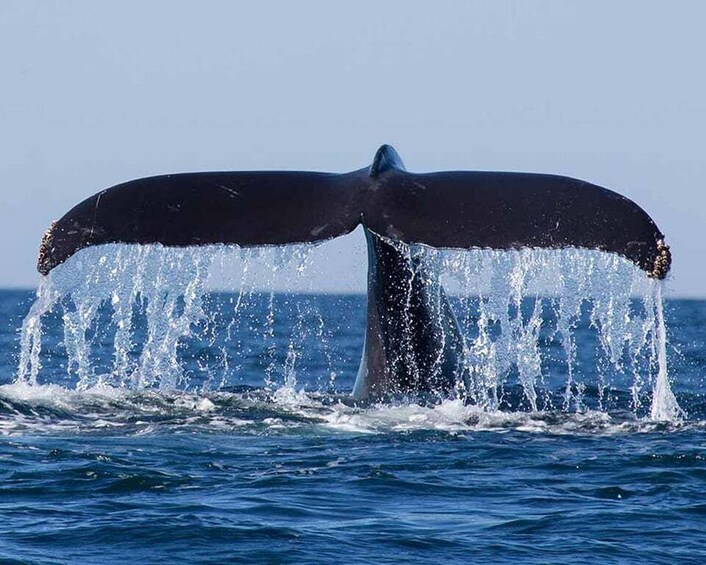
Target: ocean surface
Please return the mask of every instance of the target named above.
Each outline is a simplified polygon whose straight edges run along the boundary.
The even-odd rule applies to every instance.
[[[491,400],[420,402],[408,399],[385,405],[358,405],[349,400],[363,345],[366,300],[364,296],[247,294],[247,308],[238,312],[240,293],[201,294],[198,316],[190,317],[191,301],[162,302],[157,312],[131,311],[130,333],[123,332],[125,319],[80,301],[42,314],[41,347],[32,354],[19,329],[34,300],[34,292],[0,290],[0,562],[5,563],[475,563],[704,563],[706,559],[706,301],[672,300],[666,301],[668,377],[680,409],[673,419],[652,418],[649,411],[654,385],[638,367],[649,349],[633,349],[632,369],[611,373],[597,352],[609,346],[589,334],[592,319],[580,316],[576,326],[573,370],[570,376],[556,332],[541,329],[556,326],[556,310],[535,308],[526,320],[539,320],[542,377],[535,379],[531,395],[522,372],[511,369]],[[113,295],[112,312],[120,310],[120,296]],[[188,323],[171,335],[186,316]]]

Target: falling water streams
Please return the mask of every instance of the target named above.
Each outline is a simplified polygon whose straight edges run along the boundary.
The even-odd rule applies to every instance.
[[[65,385],[80,391],[102,386],[134,391],[220,390],[239,385],[245,372],[260,371],[263,390],[296,396],[305,386],[297,380],[298,361],[308,348],[320,348],[326,365],[314,383],[322,390],[337,390],[335,356],[330,347],[325,316],[311,301],[294,307],[284,298],[288,313],[287,336],[275,336],[275,317],[281,315],[275,288],[278,277],[301,277],[307,272],[312,246],[303,245],[257,250],[222,246],[197,249],[110,245],[86,249],[42,279],[36,299],[22,325],[20,358],[16,382],[33,387],[56,379],[43,373],[43,359],[54,352],[43,350],[42,339],[46,321],[53,317],[64,330]],[[616,385],[630,379],[631,411],[654,420],[677,420],[684,416],[671,389],[667,370],[665,326],[660,282],[648,278],[624,258],[593,251],[570,249],[555,251],[532,249],[504,252],[488,250],[450,251],[414,246],[414,252],[439,269],[465,339],[464,361],[471,379],[463,401],[487,412],[509,407],[532,411],[584,412],[587,386],[597,390],[597,409],[602,411]],[[215,270],[229,275],[231,299],[216,312],[206,307]],[[200,379],[183,368],[186,348],[204,357]],[[596,341],[593,358],[579,358],[576,339]],[[518,383],[523,397],[513,404],[509,401],[512,382]],[[264,265],[270,274],[256,282],[251,273]],[[104,353],[106,340],[113,344],[110,360]],[[229,319],[224,327],[219,326],[218,315]],[[259,366],[246,362],[254,357],[260,360]]]

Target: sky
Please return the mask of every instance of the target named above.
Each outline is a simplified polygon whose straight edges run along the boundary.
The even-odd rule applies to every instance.
[[[706,238],[706,76],[704,70],[706,2],[502,0],[386,1],[123,1],[119,2],[0,0],[0,239],[3,253],[0,287],[34,287],[39,280],[35,268],[38,244],[46,227],[75,204],[103,188],[134,178],[179,171],[300,169],[342,172],[366,166],[381,143],[393,143],[410,171],[457,170],[505,170],[565,174],[617,190],[645,208],[666,235],[675,257],[668,289],[673,296],[706,297],[704,245]],[[363,234],[357,232],[316,250],[321,291],[362,291],[366,280]]]

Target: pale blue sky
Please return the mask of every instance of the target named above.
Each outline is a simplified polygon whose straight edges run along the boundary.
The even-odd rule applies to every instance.
[[[394,1],[122,2],[0,0],[0,233],[4,254],[0,286],[34,286],[39,278],[34,269],[38,243],[47,224],[82,199],[103,188],[131,178],[175,171],[258,169],[350,170],[367,164],[380,143],[394,143],[410,170],[475,169],[550,172],[574,176],[618,190],[645,207],[666,234],[676,257],[670,288],[675,295],[706,295],[704,256],[706,89],[704,70],[706,3],[629,1]],[[320,251],[318,260],[327,273],[320,285],[327,290],[363,289],[362,236],[358,233]]]

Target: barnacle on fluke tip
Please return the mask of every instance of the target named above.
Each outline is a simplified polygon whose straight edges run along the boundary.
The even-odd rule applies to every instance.
[[[670,248],[663,239],[657,240],[657,256],[655,257],[653,269],[648,275],[653,278],[664,279],[669,271],[671,266],[671,253]]]
[[[51,258],[53,255],[52,251],[53,245],[53,234],[58,221],[52,221],[50,225],[44,233],[41,242],[38,256],[37,269],[43,275],[47,275],[55,265],[52,264]]]

